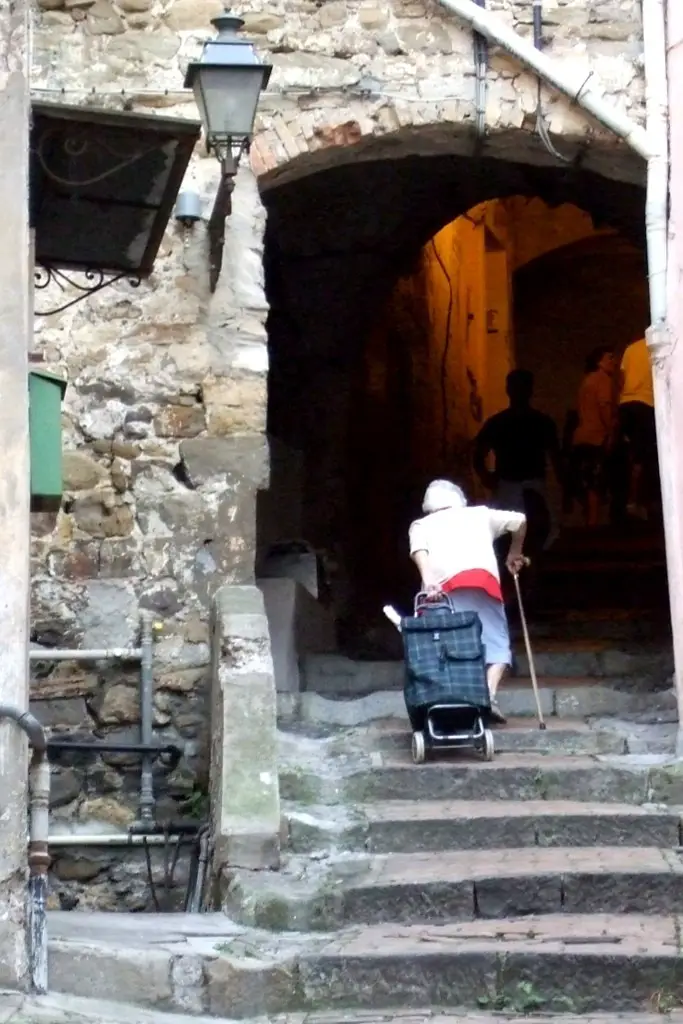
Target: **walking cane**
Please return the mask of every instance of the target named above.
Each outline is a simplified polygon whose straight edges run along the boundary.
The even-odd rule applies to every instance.
[[[546,730],[546,724],[543,717],[534,660],[522,598],[518,572],[514,572],[513,576],[518,604],[525,645],[529,666],[530,674],[537,712],[540,730]]]

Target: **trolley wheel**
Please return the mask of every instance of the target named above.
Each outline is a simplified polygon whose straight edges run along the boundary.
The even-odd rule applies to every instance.
[[[415,731],[412,735],[412,740],[411,749],[413,762],[416,764],[423,764],[426,758],[426,749],[424,733]]]
[[[493,761],[495,752],[495,746],[493,732],[488,728],[484,730],[483,754],[484,760],[488,762]]]

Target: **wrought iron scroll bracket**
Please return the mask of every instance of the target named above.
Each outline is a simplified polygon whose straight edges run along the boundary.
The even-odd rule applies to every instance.
[[[68,271],[48,265],[39,265],[34,269],[34,286],[36,291],[43,291],[52,284],[56,285],[63,291],[71,290],[77,293],[61,304],[49,309],[34,309],[34,315],[42,317],[58,314],[99,292],[105,288],[125,280],[131,288],[137,288],[141,283],[141,276],[124,272],[108,274],[104,271],[91,269],[82,271],[72,270]]]

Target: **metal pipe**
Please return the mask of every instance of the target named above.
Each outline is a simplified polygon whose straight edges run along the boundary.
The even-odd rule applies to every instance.
[[[51,738],[47,744],[48,754],[59,754],[72,752],[113,753],[123,753],[142,754],[148,757],[153,761],[162,755],[167,755],[171,760],[170,769],[173,770],[182,756],[183,752],[180,748],[172,744],[160,745],[153,742],[149,745],[132,743],[100,741],[86,741]]]
[[[543,18],[542,5],[542,0],[533,0],[532,10],[533,12],[533,35],[535,48],[540,50],[542,46]]]
[[[667,318],[667,248],[669,179],[668,98],[666,55],[666,40],[664,0],[643,0],[642,6],[645,68],[646,76],[646,111],[648,134],[657,152],[648,160],[645,212],[651,324],[655,326],[663,324]]]
[[[561,62],[547,55],[517,33],[490,11],[480,7],[472,0],[440,0],[441,4],[490,41],[502,47],[522,64],[594,117],[604,126],[624,141],[645,159],[650,159],[654,152],[652,143],[646,130],[605,100],[603,96],[589,88],[594,81],[591,75],[581,73],[578,77],[567,70]]]
[[[112,660],[123,660],[140,661],[142,657],[142,648],[132,648],[88,649],[83,650],[73,649],[53,649],[31,648],[29,652],[29,660],[53,662],[62,661],[89,661]]]
[[[147,845],[162,846],[170,842],[179,842],[183,844],[195,844],[197,835],[170,834],[166,835],[160,834],[145,835],[140,833],[104,833],[88,835],[64,834],[52,835],[48,837],[48,847],[81,847],[142,846]]]
[[[196,874],[192,888],[191,896],[188,909],[190,913],[198,913],[202,910],[204,890],[206,879],[209,854],[209,846],[210,836],[208,827],[204,826],[201,830],[199,841],[199,853]]]
[[[47,743],[45,731],[37,718],[29,712],[9,705],[0,705],[0,720],[8,719],[14,722],[26,735],[33,750],[33,755],[29,771],[29,837],[28,860],[30,874],[28,883],[29,903],[29,928],[28,939],[29,965],[32,989],[38,994],[47,993],[48,975],[47,946],[47,873],[50,861],[47,848],[50,786],[50,768],[46,753]]]
[[[30,745],[34,750],[42,753],[45,752],[47,743],[45,731],[36,717],[28,711],[23,711],[10,705],[0,705],[0,720],[5,719],[10,719],[27,735]]]
[[[29,775],[30,787],[30,823],[28,856],[29,874],[29,948],[31,980],[33,991],[41,996],[48,992],[48,951],[47,918],[48,871],[50,863],[48,848],[50,783],[51,776],[49,761],[44,752],[37,751],[34,755]]]
[[[153,744],[153,627],[151,614],[143,612],[141,618],[141,663],[140,686],[140,729],[141,745],[148,748]],[[155,800],[153,786],[153,760],[149,755],[143,754],[141,769],[141,779],[139,809],[140,813],[140,827],[145,828],[154,824]]]
[[[645,333],[652,361],[657,441],[674,664],[674,682],[680,720],[683,724],[683,463],[680,452],[683,424],[680,409],[683,380],[683,361],[681,357],[681,262],[679,253],[683,222],[683,192],[680,187],[681,169],[677,164],[683,150],[683,121],[680,117],[680,91],[683,84],[683,21],[679,0],[643,0],[642,8],[647,130],[655,145],[655,156],[648,161],[646,204],[646,225],[651,326]],[[679,725],[676,746],[677,756],[683,756],[683,726]]]

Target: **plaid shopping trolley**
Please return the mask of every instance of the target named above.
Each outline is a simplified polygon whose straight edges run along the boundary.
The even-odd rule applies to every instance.
[[[413,732],[413,756],[417,763],[423,760],[427,748],[469,746],[482,750],[487,758],[493,754],[493,735],[483,726],[482,713],[490,708],[481,622],[476,612],[452,612],[447,596],[437,602],[428,601],[423,593],[416,598],[414,616],[402,618],[400,627],[404,646],[405,668],[404,697]]]

